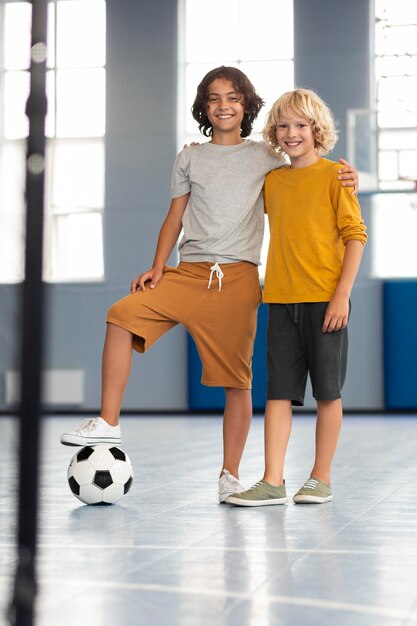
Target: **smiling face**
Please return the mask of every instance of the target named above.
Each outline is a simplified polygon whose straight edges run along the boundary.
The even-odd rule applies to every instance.
[[[240,131],[244,113],[244,107],[243,96],[235,88],[232,81],[219,78],[211,83],[208,87],[207,94],[207,116],[213,128],[213,143],[241,143]]]
[[[291,109],[286,109],[277,121],[276,132],[276,138],[279,146],[290,158],[291,164],[293,168],[306,167],[318,161],[320,157],[318,155],[315,146],[315,138],[311,123]]]

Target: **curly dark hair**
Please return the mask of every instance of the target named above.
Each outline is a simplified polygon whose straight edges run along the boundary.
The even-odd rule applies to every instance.
[[[231,81],[236,91],[243,95],[243,104],[245,110],[241,126],[241,136],[245,137],[249,136],[252,130],[253,123],[262,107],[265,103],[256,92],[254,87],[245,74],[240,70],[234,67],[225,66],[221,66],[208,72],[198,86],[196,97],[191,109],[194,119],[198,122],[200,131],[207,137],[211,137],[213,132],[212,125],[207,116],[207,105],[208,87],[216,79],[222,79]]]

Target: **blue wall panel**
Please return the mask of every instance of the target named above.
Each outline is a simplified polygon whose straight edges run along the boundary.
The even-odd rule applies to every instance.
[[[417,299],[417,280],[401,280],[399,281],[389,281],[384,284],[384,375],[385,409],[417,409],[417,326],[416,321]]]

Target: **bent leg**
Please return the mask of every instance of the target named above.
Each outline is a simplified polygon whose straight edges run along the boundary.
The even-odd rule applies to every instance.
[[[120,428],[118,424],[122,401],[131,370],[133,348],[141,353],[150,348],[156,340],[178,323],[170,307],[176,304],[176,299],[169,296],[173,290],[171,283],[178,280],[178,271],[167,268],[156,290],[147,289],[145,293],[137,292],[126,296],[111,306],[108,312],[106,336],[102,356],[102,373],[101,416],[96,418],[85,419],[78,430],[65,433],[61,436],[61,442],[65,445],[93,445],[97,443],[121,443]]]
[[[130,375],[132,363],[132,349],[142,353],[149,349],[161,336],[177,325],[178,305],[174,294],[181,293],[181,283],[178,271],[171,268],[166,268],[157,288],[153,290],[148,289],[144,292],[138,291],[123,298],[112,305],[108,312],[106,337],[103,350],[102,365],[102,384],[101,415],[104,420],[112,425],[117,425],[125,389]]]
[[[118,422],[123,395],[130,373],[132,357],[132,333],[113,324],[108,324],[103,352],[102,371],[102,397],[101,416],[96,418],[88,418],[84,419],[79,429],[63,433],[60,440],[63,445],[78,446],[94,445],[100,443],[109,443],[117,445],[121,445],[121,434]]]

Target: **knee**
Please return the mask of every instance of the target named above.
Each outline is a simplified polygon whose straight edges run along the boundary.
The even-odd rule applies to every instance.
[[[121,304],[122,300],[119,300],[111,305],[107,313],[107,321],[118,320],[119,320],[123,317],[122,313],[123,313],[124,308]]]

